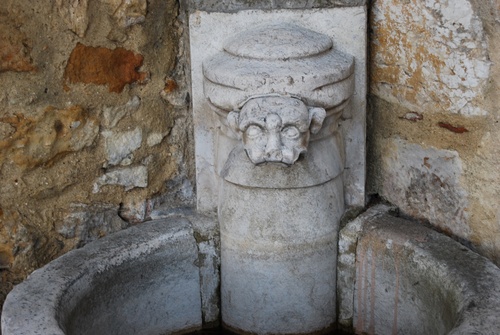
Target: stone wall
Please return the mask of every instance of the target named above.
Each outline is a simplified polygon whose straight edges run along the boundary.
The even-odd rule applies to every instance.
[[[499,105],[500,64],[500,2],[493,0],[404,0],[373,0],[371,7],[371,116],[369,122],[369,191],[380,195],[399,207],[405,214],[428,221],[439,229],[458,238],[476,248],[483,254],[500,264],[500,213],[498,197],[500,193]]]
[[[177,2],[173,0],[61,0],[53,1],[3,0],[0,4],[0,192],[0,305],[9,289],[32,271],[67,251],[110,233],[147,219],[152,208],[161,204],[175,206],[193,203],[194,164],[189,97],[185,75],[187,59],[181,37],[184,32]]]

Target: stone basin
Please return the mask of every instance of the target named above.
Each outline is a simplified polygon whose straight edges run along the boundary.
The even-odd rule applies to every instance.
[[[9,294],[4,305],[1,322],[3,335],[15,335],[134,334],[155,335],[187,332],[213,325],[218,317],[217,287],[219,282],[216,225],[214,219],[195,214],[172,215],[135,226],[93,242],[80,249],[72,251],[34,272]],[[340,232],[338,271],[338,326],[355,333],[378,334],[499,334],[500,327],[500,269],[483,257],[451,239],[427,227],[389,214],[390,207],[377,205],[346,225]]]
[[[339,308],[338,323],[344,328],[352,329],[357,334],[500,334],[500,269],[488,260],[448,237],[420,224],[390,215],[391,207],[380,205],[370,209],[348,224],[342,229],[340,234],[338,268],[338,292]]]
[[[211,283],[210,279],[218,280],[217,256],[209,244],[201,240],[213,220],[203,216],[175,215],[165,219],[155,220],[129,228],[88,244],[81,249],[73,250],[32,273],[29,278],[15,288],[7,297],[2,314],[2,334],[76,335],[80,334],[105,335],[145,334],[165,334],[200,329],[203,321],[209,322],[215,307],[215,320],[218,313],[216,300],[209,306],[211,295],[216,291],[218,283]],[[205,227],[199,230],[195,228],[199,222]],[[204,271],[211,272],[210,278],[204,275]]]

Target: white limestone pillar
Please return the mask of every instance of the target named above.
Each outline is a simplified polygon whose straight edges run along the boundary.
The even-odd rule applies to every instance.
[[[344,168],[344,147],[337,127],[339,119],[353,92],[354,78],[354,63],[352,57],[334,49],[332,40],[327,36],[293,24],[275,24],[258,27],[230,38],[222,51],[203,63],[205,96],[220,121],[216,161],[219,180],[218,210],[221,233],[221,288],[222,320],[225,326],[240,333],[271,334],[303,334],[327,331],[335,324],[337,235],[340,219],[344,211],[344,200],[342,175]]]

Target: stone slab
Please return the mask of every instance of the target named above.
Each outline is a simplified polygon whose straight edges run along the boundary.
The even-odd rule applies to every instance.
[[[234,13],[195,11],[190,15],[190,31],[193,105],[194,117],[197,184],[197,208],[201,211],[213,211],[217,208],[218,180],[216,176],[216,136],[218,124],[215,113],[211,110],[204,96],[202,62],[221,51],[226,40],[235,34],[259,25],[289,22],[326,35],[332,38],[335,49],[355,57],[355,83],[354,94],[344,114],[347,118],[341,122],[340,129],[343,134],[346,148],[346,165],[344,173],[345,197],[347,206],[365,206],[365,128],[366,106],[366,8],[362,6],[353,7],[295,10],[286,9],[272,10],[247,10]]]
[[[269,10],[274,9],[306,9],[325,8],[348,7],[363,6],[367,4],[367,0],[292,0],[221,0],[184,0],[181,2],[183,6],[191,11],[200,10],[210,12],[234,12],[242,10],[257,9]]]
[[[154,335],[200,328],[202,323],[199,270],[197,266],[198,251],[189,220],[182,218],[169,218],[135,226],[106,237],[66,254],[31,274],[28,279],[14,288],[5,301],[1,321],[2,335],[62,335],[67,333],[76,334],[135,334]]]
[[[220,282],[220,241],[219,224],[216,215],[204,215],[196,212],[189,208],[159,208],[151,212],[151,217],[153,220],[164,219],[168,219],[172,217],[180,217],[188,219],[193,228],[193,232],[197,243],[199,256],[197,266],[198,264],[200,275],[200,287],[203,323],[205,325],[218,325],[220,314],[220,298],[219,294]]]
[[[384,149],[381,159],[381,182],[380,195],[397,206],[408,216],[426,219],[439,228],[465,239],[470,239],[472,232],[469,226],[470,214],[470,206],[469,195],[463,184],[465,163],[460,156],[458,151],[439,149],[432,147],[425,147],[418,144],[412,143],[400,138],[390,138],[381,140],[379,145]]]
[[[339,235],[337,270],[337,299],[339,308],[338,313],[337,320],[340,326],[346,329],[351,329],[354,312],[353,300],[356,277],[356,249],[359,235],[365,224],[377,217],[387,214],[393,207],[381,205],[368,210],[357,217],[340,230]]]

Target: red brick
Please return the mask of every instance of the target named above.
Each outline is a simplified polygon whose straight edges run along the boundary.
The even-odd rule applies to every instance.
[[[94,47],[88,46],[78,43],[72,52],[65,70],[64,77],[66,83],[81,83],[103,85],[108,85],[110,92],[121,93],[125,85],[137,82],[143,82],[147,77],[147,73],[143,72],[138,72],[138,68],[143,65],[143,56],[122,48],[109,49],[102,47]],[[66,85],[65,89],[70,90]]]

